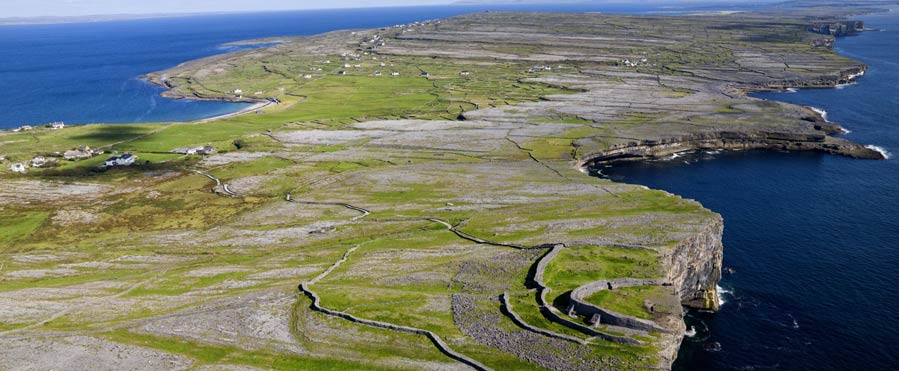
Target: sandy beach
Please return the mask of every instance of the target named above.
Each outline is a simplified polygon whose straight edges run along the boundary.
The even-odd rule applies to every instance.
[[[243,109],[238,111],[226,114],[211,117],[193,121],[191,122],[201,123],[224,119],[232,118],[238,116],[251,112],[263,109],[273,104],[271,101],[266,101],[262,102],[259,102]]]

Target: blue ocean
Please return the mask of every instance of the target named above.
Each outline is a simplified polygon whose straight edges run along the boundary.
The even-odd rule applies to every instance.
[[[696,329],[696,335],[685,340],[675,370],[899,370],[899,180],[899,160],[894,156],[886,161],[858,160],[812,153],[757,152],[689,155],[666,161],[620,165],[601,170],[611,178],[623,182],[641,184],[695,199],[725,217],[724,266],[728,268],[721,283],[723,305],[719,314],[689,313],[687,326]],[[841,124],[851,131],[846,138],[899,154],[899,17],[894,13],[863,17],[869,27],[881,29],[837,40],[836,51],[869,64],[869,72],[856,83],[839,89],[805,90],[794,93],[764,93],[756,96],[825,109],[828,119]]]
[[[489,10],[629,13],[653,11],[661,12],[681,10],[683,4],[674,1],[652,5],[539,5],[411,7],[275,12],[181,17],[74,24],[0,26],[0,100],[3,110],[0,120],[0,129],[58,121],[74,124],[184,121],[209,117],[240,110],[246,104],[165,99],[160,97],[161,89],[142,80],[144,74],[172,67],[180,63],[212,55],[235,51],[241,47],[225,46],[229,42],[269,37],[311,35],[340,29],[373,28]]]

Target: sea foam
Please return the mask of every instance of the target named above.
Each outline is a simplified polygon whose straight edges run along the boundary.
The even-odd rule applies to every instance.
[[[865,71],[864,71],[859,72],[859,73],[848,76],[848,80],[850,80],[851,81],[856,79],[865,75]]]
[[[866,148],[876,151],[882,154],[886,159],[890,159],[892,155],[890,152],[885,149],[885,148],[874,145],[867,145]]]
[[[724,297],[725,294],[732,294],[732,291],[726,289],[720,286],[721,285],[716,285],[717,296],[719,307],[724,305],[727,302]]]
[[[830,122],[828,119],[828,113],[826,110],[814,107],[808,107],[812,110],[817,113],[821,115],[824,120],[829,123]]]
[[[685,332],[685,336],[689,338],[696,336],[697,332],[694,326],[692,326]]]

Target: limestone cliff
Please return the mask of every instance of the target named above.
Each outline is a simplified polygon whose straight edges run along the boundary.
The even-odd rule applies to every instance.
[[[677,292],[683,305],[689,308],[713,311],[718,311],[717,285],[721,277],[723,250],[722,238],[723,234],[723,220],[718,216],[710,220],[705,229],[684,240],[660,258],[666,268],[667,273],[666,281],[672,284]],[[686,327],[681,317],[665,323],[674,331],[661,342],[662,346],[661,354],[663,361],[662,369],[669,369],[676,358],[677,354],[685,333]]]

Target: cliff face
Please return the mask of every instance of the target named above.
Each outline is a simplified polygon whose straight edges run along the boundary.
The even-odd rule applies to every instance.
[[[716,287],[721,275],[723,252],[723,221],[719,216],[711,221],[702,232],[680,243],[667,255],[662,257],[662,261],[666,263],[668,267],[667,281],[673,284],[680,296],[682,303],[687,307],[714,311],[718,311],[717,291]]]
[[[841,21],[839,22],[817,22],[812,24],[808,27],[808,31],[813,33],[837,36],[845,36],[854,34],[864,30],[864,21]]]
[[[792,150],[810,150],[863,159],[884,159],[882,154],[869,148],[838,138],[829,137],[824,132],[811,133],[769,132],[760,131],[754,132],[736,132],[720,131],[691,134],[667,138],[660,140],[650,140],[636,141],[612,146],[606,150],[586,154],[581,161],[585,163],[593,163],[615,161],[638,160],[666,157],[676,153],[687,152],[700,149],[718,150],[722,149],[731,150],[769,149]]]
[[[723,250],[722,238],[723,234],[723,220],[718,216],[710,220],[702,231],[683,241],[660,258],[667,269],[666,282],[671,283],[678,293],[682,304],[689,308],[713,311],[718,311],[717,284],[721,277]],[[678,318],[672,318],[664,323],[673,331],[665,336],[661,344],[662,369],[669,369],[676,358],[686,330],[686,326],[682,318],[682,312],[677,312]]]

